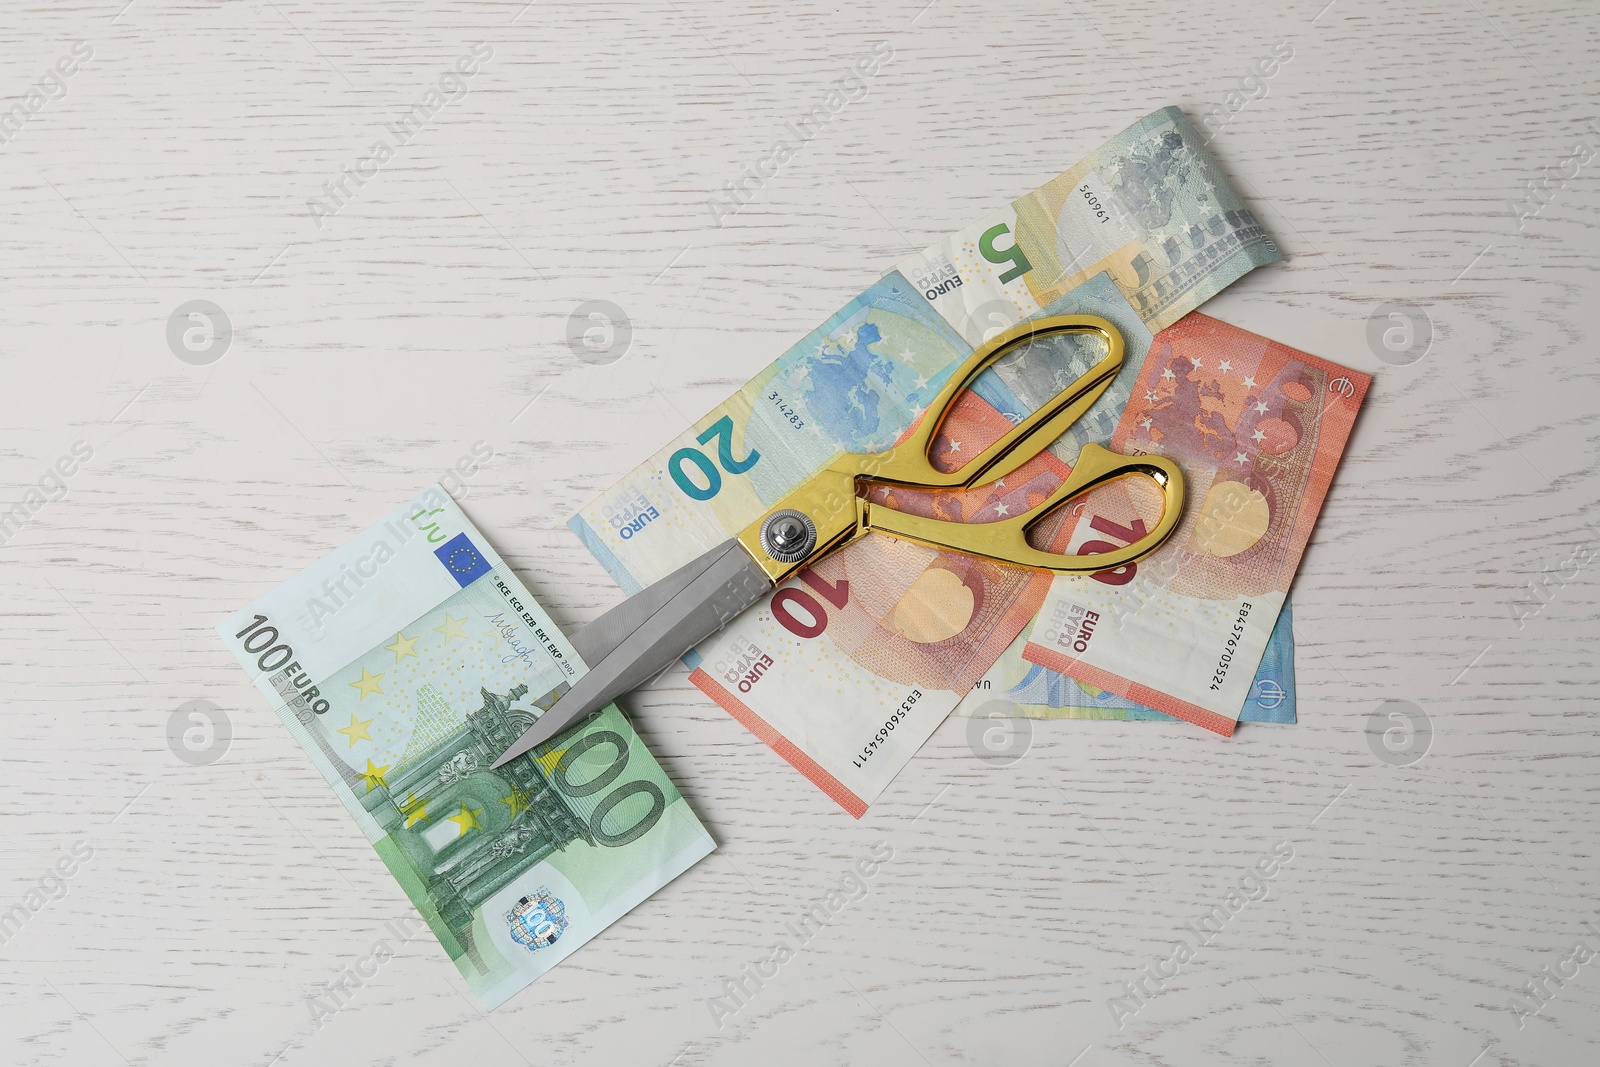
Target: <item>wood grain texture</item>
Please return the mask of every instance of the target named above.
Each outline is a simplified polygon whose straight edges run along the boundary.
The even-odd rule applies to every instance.
[[[1596,567],[1564,564],[1596,539],[1600,204],[1591,163],[1521,228],[1507,203],[1592,133],[1597,9],[1542,2],[1209,4],[1199,0],[823,3],[288,0],[12,0],[0,14],[5,107],[82,39],[94,55],[0,147],[2,511],[80,439],[94,455],[0,552],[4,591],[0,911],[14,905],[78,842],[94,854],[0,949],[0,1060],[13,1064],[528,1064],[1487,1065],[1561,1067],[1600,1059],[1600,961],[1583,968],[1520,1030],[1507,1000],[1600,920]],[[853,822],[676,674],[627,701],[638,728],[719,840],[720,850],[492,1016],[474,1006],[435,943],[414,941],[318,1028],[306,998],[361,958],[405,904],[400,890],[210,630],[213,623],[383,515],[484,440],[497,455],[470,483],[462,505],[562,625],[591,620],[620,594],[563,525],[567,517],[907,253],[1036,186],[1142,114],[1171,102],[1203,115],[1281,40],[1295,55],[1216,137],[1215,150],[1289,255],[1206,305],[1206,312],[1377,377],[1294,590],[1300,725],[1215,738],[1178,723],[1037,722],[1025,757],[1003,767],[973,757],[964,720],[949,720],[862,821]],[[719,1028],[707,1004],[877,842],[894,848],[869,890]],[[879,40],[895,51],[868,89],[720,227],[706,205]],[[1294,848],[1265,899],[1248,905],[1120,1029],[1109,1007],[1279,841]],[[462,99],[447,105],[320,226],[308,206],[478,40],[494,49]],[[564,344],[568,315],[590,298],[619,303],[636,330],[630,353],[609,367],[583,365]],[[1415,701],[1433,722],[1431,751],[1410,767],[1385,766],[1368,745],[1367,718],[1388,699]],[[167,347],[168,316],[197,297],[224,307],[236,332],[220,362],[191,367]],[[1396,299],[1425,308],[1435,340],[1420,363],[1390,367],[1367,344],[1368,315]],[[235,734],[221,761],[195,768],[168,750],[169,717],[193,698],[220,704]],[[1513,606],[1542,571],[1561,573],[1540,612],[1519,622]]]

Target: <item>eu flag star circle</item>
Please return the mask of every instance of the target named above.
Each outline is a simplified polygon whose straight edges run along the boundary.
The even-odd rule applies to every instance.
[[[491,569],[489,563],[464,533],[456,536],[435,550],[435,555],[463,589]]]

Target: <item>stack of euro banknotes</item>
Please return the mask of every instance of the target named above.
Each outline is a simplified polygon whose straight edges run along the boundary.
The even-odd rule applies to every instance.
[[[1047,451],[996,484],[951,493],[871,488],[889,508],[977,524],[1030,510],[1061,484],[1084,443],[1178,461],[1189,497],[1179,529],[1158,552],[1114,572],[1058,577],[869,534],[784,584],[685,657],[693,684],[857,819],[947,716],[1169,720],[1231,736],[1238,722],[1295,722],[1294,654],[1288,591],[1370,378],[1197,312],[1209,297],[1281,253],[1178,108],[1146,116],[1040,189],[900,263],[569,521],[574,532],[630,596],[734,535],[840,453],[877,453],[904,436],[957,366],[994,335],[1032,318],[1085,312],[1112,321],[1126,340],[1126,364],[1098,403]],[[571,644],[444,490],[435,485],[341,548],[219,625],[218,631],[359,826],[484,1005],[500,1004],[711,851],[714,842],[615,704],[499,770],[493,760],[587,669]],[[958,467],[1105,356],[1086,342],[1002,358],[956,405],[937,437],[938,461]],[[1072,503],[1038,530],[1047,547],[1065,554],[1103,552],[1139,539],[1160,508],[1142,479],[1120,479]]]
[[[957,494],[877,490],[891,508],[978,524],[1027,511],[1060,485],[1083,444],[1176,459],[1186,476],[1188,501],[1181,526],[1162,549],[1134,565],[1091,576],[1055,576],[984,562],[872,534],[797,576],[690,654],[691,681],[853,815],[860,817],[947,715],[1106,719],[1180,719],[1227,736],[1240,721],[1294,722],[1293,640],[1287,594],[1370,378],[1197,312],[1211,296],[1281,252],[1177,107],[1151,113],[1041,188],[897,265],[784,353],[743,388],[573,517],[569,524],[629,595],[737,533],[840,452],[876,453],[903,435],[954,369],[985,341],[1022,320],[1083,312],[1111,320],[1126,339],[1126,362],[1109,391],[1047,453],[1002,482]],[[959,401],[937,440],[973,456],[1105,356],[1088,344],[1075,358],[1005,358]],[[1071,505],[1050,543],[1065,554],[1105,551],[1135,541],[1160,512],[1142,479],[1123,479]]]

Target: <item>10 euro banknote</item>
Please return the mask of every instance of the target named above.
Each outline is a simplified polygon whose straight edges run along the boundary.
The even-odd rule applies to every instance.
[[[1168,107],[1141,120],[1056,179],[991,216],[907,259],[809,334],[723,404],[573,517],[570,525],[629,595],[723,542],[839,454],[879,452],[901,437],[953,370],[985,339],[1028,317],[1110,307],[1119,327],[1148,338],[1256,266],[1276,261],[1281,254],[1219,169],[1182,111]],[[765,644],[735,625],[690,655],[697,683],[846,808],[859,815],[1036,612],[1045,580],[868,539],[857,550],[894,558],[875,567],[886,581],[785,586],[745,615],[746,625],[764,627]],[[833,628],[830,646],[798,646],[782,671],[773,644]],[[764,708],[737,688],[754,671],[785,675],[767,684]],[[908,662],[932,667],[912,681],[898,668]],[[953,611],[930,616],[933,603],[953,603]],[[730,686],[711,686],[718,675],[736,675]]]
[[[1178,530],[1156,553],[1111,575],[1056,576],[1022,657],[1078,681],[1226,735],[1237,723],[1371,378],[1195,312],[1155,337],[1139,371],[1109,447],[1127,455],[1158,454],[1176,460],[1184,472],[1189,500]],[[1068,553],[1103,550],[1141,537],[1154,491],[1136,479],[1121,479],[1091,493],[1056,535],[1052,547]]]
[[[483,1004],[495,1008],[714,849],[713,840],[615,705],[610,705],[524,756],[492,770],[494,759],[587,670],[566,638],[440,486],[436,485],[351,541],[218,626],[219,634],[332,788]]]
[[[1155,338],[1129,320],[1130,310],[1092,280],[1076,290],[1074,310],[1090,310],[1117,323],[1130,348],[1122,372],[1096,404],[1050,448],[1054,463],[1045,458],[996,485],[956,493],[879,488],[872,498],[893,508],[957,522],[989,523],[1030,506],[1016,498],[1042,500],[1064,480],[1080,448],[1087,443],[1113,446],[1135,386],[1142,380],[1146,358],[1197,315]],[[1024,657],[1038,623],[1031,620],[957,706],[955,714],[984,717],[1169,719],[1173,717],[1129,698],[1073,678]],[[1068,335],[1043,343],[1033,342],[998,362],[955,407],[965,426],[957,435],[981,445],[1049,400],[1104,356],[1103,344],[1085,335]],[[1078,554],[1105,550],[1138,538],[1159,515],[1160,499],[1141,482],[1096,489],[1041,521],[1031,533],[1037,547]],[[1294,722],[1293,637],[1286,600],[1264,650],[1240,720]],[[1135,582],[1144,561],[1083,578],[1115,591]],[[1183,661],[1195,652],[1180,641],[1148,650],[1160,662]],[[952,433],[942,432],[934,448],[949,457]],[[950,604],[934,604],[929,610],[935,617],[950,610]],[[1135,678],[1155,683],[1159,676],[1142,671]],[[881,569],[872,576],[880,582],[891,577]],[[972,426],[987,423],[989,428],[979,433]]]
[[[1029,623],[952,714],[971,718],[1013,718],[1175,722],[1173,717],[1129,699],[1082,682],[1025,659],[1023,653],[1038,620]],[[1240,723],[1291,724],[1297,722],[1292,607],[1285,602],[1239,716]]]

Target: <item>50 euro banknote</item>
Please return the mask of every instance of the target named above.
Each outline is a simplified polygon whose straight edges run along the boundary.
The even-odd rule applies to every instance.
[[[587,670],[568,640],[442,488],[437,485],[216,627],[219,634],[343,804],[482,1003],[493,1009],[714,849],[714,842],[616,706],[611,704],[526,755],[493,769],[496,758]]]
[[[630,596],[727,539],[839,454],[880,452],[902,437],[950,374],[983,340],[1027,317],[1085,310],[1113,319],[1129,339],[1129,352],[1142,351],[1134,337],[1165,327],[1256,266],[1278,260],[1281,254],[1209,155],[1201,138],[1177,108],[1166,108],[1139,121],[1058,178],[993,215],[907,259],[778,358],[746,386],[573,517],[570,526]],[[832,618],[862,617],[856,638],[832,645],[842,659],[805,667],[824,689],[808,688],[795,678],[765,686],[774,703],[734,714],[842,804],[858,816],[1034,613],[1042,582],[1038,575],[989,574],[943,554],[919,555],[868,541],[858,551],[894,556],[892,580],[855,580],[856,600],[837,581],[826,590],[778,590],[780,614],[804,594]],[[770,626],[735,654],[715,638],[688,657],[692,664],[760,665],[772,642],[786,639]],[[955,609],[925,626],[914,622],[953,581],[971,593],[956,593]],[[931,663],[928,673],[885,672],[884,664]],[[769,600],[747,613],[758,620],[772,615]],[[1120,408],[1103,407],[1098,417],[1113,425]],[[822,654],[814,646],[794,651],[799,661]],[[701,670],[694,677],[706,689],[716,672]],[[800,629],[822,625],[815,614]]]
[[[1223,734],[1233,733],[1371,378],[1195,312],[1156,336],[1141,366],[1111,442],[1112,450],[1131,455],[1160,454],[1179,462],[1189,497],[1179,529],[1157,553],[1115,572],[1084,577],[1056,576],[1022,657],[1085,684]],[[1094,491],[1054,536],[1053,547],[1068,553],[1099,551],[1141,537],[1153,490],[1136,479],[1122,479]]]

